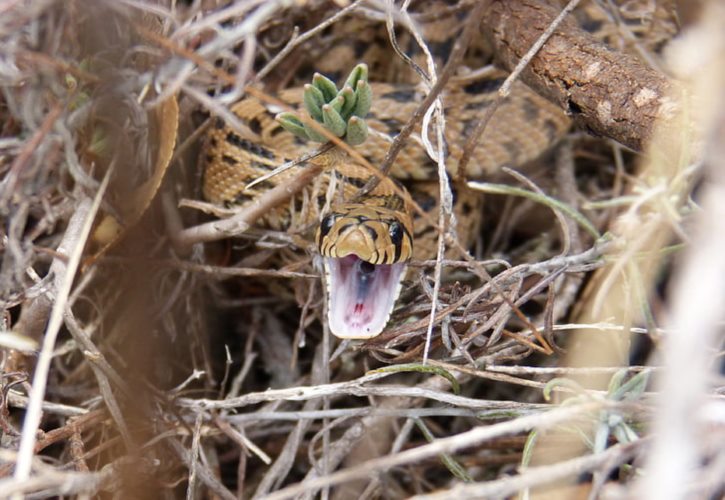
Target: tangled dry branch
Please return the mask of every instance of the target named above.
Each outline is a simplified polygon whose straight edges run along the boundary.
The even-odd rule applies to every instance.
[[[717,2],[568,2],[532,0],[433,2],[220,1],[184,2],[29,0],[0,6],[0,248],[0,490],[3,496],[80,496],[272,498],[509,496],[579,478],[584,494],[718,497],[723,491],[723,380],[712,367],[722,358],[722,167],[725,9]],[[440,240],[436,260],[413,262],[399,308],[385,333],[369,341],[334,344],[325,325],[315,256],[305,224],[278,231],[255,224],[261,215],[286,203],[318,173],[312,169],[266,193],[251,210],[211,207],[215,220],[200,201],[199,143],[213,116],[241,131],[248,126],[227,109],[247,92],[273,103],[278,90],[304,82],[313,71],[336,71],[365,48],[377,50],[371,73],[380,79],[413,78],[428,95],[391,147],[384,172],[407,141],[419,141],[437,162],[442,180],[451,145],[442,140],[450,122],[438,105],[450,83],[474,82],[491,60],[510,70],[522,61],[520,79],[570,113],[579,124],[551,154],[505,176],[470,185],[485,192],[485,224],[473,249],[461,247],[453,230],[453,192],[441,181],[442,212],[431,217],[418,205]],[[467,125],[470,145],[493,126],[495,106]],[[444,25],[453,36],[430,39],[423,26]],[[662,380],[661,386],[646,385],[649,376]],[[687,35],[669,43],[682,27]]]

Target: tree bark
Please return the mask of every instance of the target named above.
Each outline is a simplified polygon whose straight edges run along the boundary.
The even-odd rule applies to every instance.
[[[670,93],[672,85],[666,76],[646,66],[634,56],[613,51],[578,27],[572,18],[563,21],[551,37],[529,63],[521,76],[524,82],[541,94],[557,103],[581,125],[593,134],[609,137],[637,151],[641,151],[651,137],[654,125],[659,120],[666,120],[673,115],[677,105]],[[482,21],[482,29],[491,42],[502,66],[511,71],[559,13],[559,9],[537,0],[492,0]]]

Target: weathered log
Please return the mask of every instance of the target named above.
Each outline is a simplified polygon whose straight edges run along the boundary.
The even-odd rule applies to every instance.
[[[671,83],[666,76],[649,67],[633,56],[612,50],[579,27],[571,17],[563,21],[521,74],[523,81],[540,93],[561,106],[582,126],[594,134],[609,137],[635,150],[642,150],[650,138],[656,121],[671,116],[675,103],[670,96]],[[559,13],[559,9],[537,0],[491,0],[482,21],[482,29],[489,38],[503,67],[511,71]]]

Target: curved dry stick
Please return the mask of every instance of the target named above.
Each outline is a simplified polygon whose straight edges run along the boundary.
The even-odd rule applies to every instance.
[[[307,166],[287,183],[280,184],[263,194],[257,199],[255,204],[248,207],[233,217],[221,220],[206,223],[183,230],[173,236],[175,244],[186,248],[196,243],[214,241],[239,235],[247,230],[254,222],[301,190],[315,177],[323,170],[321,166],[312,164]]]

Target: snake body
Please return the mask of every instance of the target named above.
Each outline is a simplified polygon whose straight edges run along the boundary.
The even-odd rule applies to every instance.
[[[401,193],[400,182],[424,210],[431,211],[437,208],[437,164],[427,156],[418,131],[406,145],[391,169],[391,178],[386,178],[371,192],[352,205],[349,201],[371,176],[370,172],[336,148],[326,159],[331,166],[290,203],[266,215],[260,223],[275,230],[286,230],[293,221],[305,223],[319,222],[316,239],[321,254],[325,257],[331,332],[342,338],[369,338],[379,334],[387,322],[398,294],[406,263],[410,258],[428,259],[433,257],[437,232],[426,219],[411,211]],[[280,109],[250,97],[235,104],[231,110],[246,127],[236,131],[217,118],[207,136],[202,156],[204,166],[203,195],[211,202],[229,205],[252,205],[263,191],[288,180],[306,165],[300,165],[245,190],[247,184],[277,167],[310,151],[311,146],[282,128],[273,118]],[[560,138],[568,128],[570,122],[558,108],[518,82],[509,96],[498,108],[467,169],[468,178],[484,177],[505,165],[516,166],[536,158]],[[374,102],[366,123],[372,132],[366,142],[357,148],[371,165],[380,165],[393,137],[397,134],[425,94],[411,84],[373,84]],[[455,176],[462,146],[475,121],[492,102],[503,77],[497,73],[486,78],[449,87],[442,96],[447,120],[445,140],[448,171]],[[469,245],[481,220],[479,197],[458,186],[455,209],[459,226],[456,231],[462,244]],[[294,88],[280,92],[279,98],[295,108],[302,102],[302,89]]]

